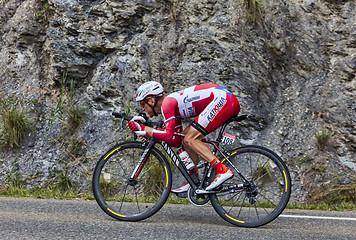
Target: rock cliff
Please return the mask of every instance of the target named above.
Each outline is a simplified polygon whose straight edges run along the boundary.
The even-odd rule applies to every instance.
[[[90,186],[91,174],[98,156],[126,134],[110,116],[110,111],[135,111],[134,94],[137,87],[145,81],[154,80],[162,83],[168,93],[191,85],[209,82],[222,84],[235,93],[241,104],[241,112],[249,115],[250,119],[238,129],[231,129],[231,133],[237,135],[241,143],[251,143],[264,145],[279,153],[290,168],[293,181],[292,201],[319,201],[333,192],[341,193],[345,188],[355,192],[356,152],[356,50],[356,3],[352,0],[335,1],[331,0],[261,0],[261,7],[254,12],[248,9],[247,1],[229,0],[54,0],[0,0],[0,98],[12,97],[20,99],[29,116],[31,126],[20,146],[12,149],[4,148],[0,154],[0,185],[4,186],[16,173],[26,186],[44,185],[64,175],[83,192]],[[70,104],[85,109],[85,116],[82,124],[68,131],[66,109]],[[317,148],[317,141],[324,132],[330,138],[324,148]]]

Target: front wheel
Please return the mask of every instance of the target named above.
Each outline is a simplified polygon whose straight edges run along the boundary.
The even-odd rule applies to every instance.
[[[151,216],[157,212],[164,204],[169,196],[172,182],[171,177],[171,172],[169,164],[160,151],[153,147],[140,165],[138,163],[144,155],[145,147],[142,142],[125,142],[115,146],[100,158],[94,171],[92,183],[94,196],[99,205],[105,213],[116,219],[126,221],[139,221]],[[133,172],[137,173],[133,177]]]
[[[216,194],[211,194],[210,199],[214,208],[221,217],[227,221],[235,225],[245,227],[257,227],[268,223],[275,219],[285,208],[289,200],[291,192],[291,181],[289,172],[285,164],[278,155],[266,148],[258,146],[245,146],[234,150],[226,159],[221,161],[234,172],[234,177],[228,181],[224,182],[220,188],[221,192]],[[215,177],[212,173],[211,180]]]

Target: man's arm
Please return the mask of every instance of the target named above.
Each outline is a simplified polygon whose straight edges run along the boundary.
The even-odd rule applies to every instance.
[[[148,128],[147,131],[148,136],[151,137],[155,138],[155,139],[167,142],[170,146],[176,147],[180,147],[182,142],[182,138],[177,136],[174,136],[174,132],[179,132],[180,134],[183,130],[182,124],[180,118],[176,119],[176,111],[178,107],[178,103],[176,99],[172,97],[168,97],[164,99],[164,100],[161,107],[161,113],[165,120],[164,125],[165,123],[165,129],[156,129]]]

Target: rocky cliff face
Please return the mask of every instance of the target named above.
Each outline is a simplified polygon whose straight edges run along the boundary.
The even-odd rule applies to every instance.
[[[21,147],[10,150],[5,148],[0,155],[0,180],[2,187],[15,172],[30,186],[47,183],[61,175],[67,177],[82,190],[86,190],[90,184],[90,175],[98,155],[125,134],[111,118],[109,110],[122,111],[135,108],[134,95],[136,88],[145,81],[153,80],[161,82],[168,93],[188,86],[208,82],[213,82],[224,85],[236,94],[241,104],[241,112],[250,115],[250,120],[239,129],[230,130],[244,143],[252,143],[264,145],[279,153],[290,167],[294,186],[293,201],[301,201],[325,196],[329,190],[344,188],[355,189],[356,155],[356,104],[355,100],[356,44],[356,5],[354,1],[311,0],[261,0],[261,13],[247,16],[246,1],[226,0],[133,0],[129,1],[113,0],[0,0],[0,62],[0,98],[17,97],[23,100],[29,112],[32,130],[26,135]],[[68,117],[63,109],[73,103],[86,109],[84,123],[72,131],[66,131],[65,122]],[[322,130],[333,135],[323,152],[316,148],[318,133]],[[75,93],[71,102],[69,84],[72,80]]]

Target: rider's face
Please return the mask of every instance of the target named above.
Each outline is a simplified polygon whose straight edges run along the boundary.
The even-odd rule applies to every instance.
[[[155,116],[154,115],[154,113],[152,109],[148,104],[151,104],[149,105],[154,106],[154,100],[155,102],[154,98],[148,98],[141,102],[140,103],[141,106],[143,111],[144,111],[151,117]]]

